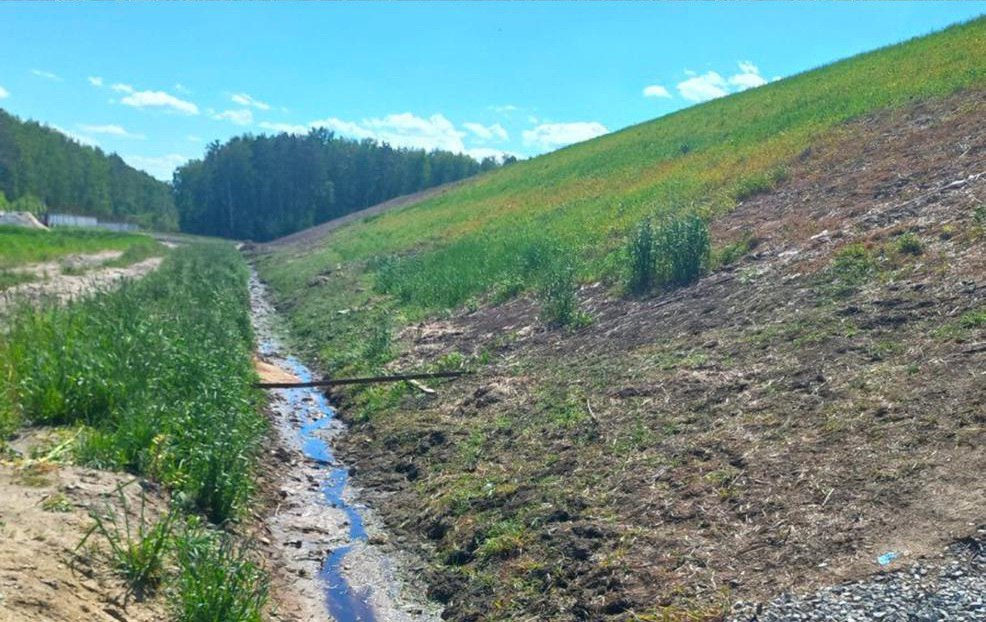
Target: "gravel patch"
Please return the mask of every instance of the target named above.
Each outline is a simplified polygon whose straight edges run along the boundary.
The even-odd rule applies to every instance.
[[[810,595],[785,594],[767,603],[738,602],[734,606],[729,622],[853,622],[872,621],[895,622],[986,622],[986,527],[981,527],[976,535],[954,543],[937,559],[923,560],[904,568],[876,575],[865,580],[824,588]]]

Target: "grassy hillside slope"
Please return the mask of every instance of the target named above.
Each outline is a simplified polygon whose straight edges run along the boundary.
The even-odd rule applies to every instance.
[[[749,91],[726,97],[501,170],[432,200],[341,229],[327,239],[321,254],[306,254],[285,272],[295,273],[290,290],[335,263],[371,261],[372,268],[386,267],[392,274],[390,290],[407,306],[429,310],[456,306],[498,284],[527,278],[525,256],[542,254],[574,260],[583,279],[618,278],[625,262],[617,252],[627,231],[647,215],[693,208],[707,215],[722,214],[744,197],[768,189],[785,176],[785,167],[815,139],[842,121],[871,111],[986,83],[986,67],[980,51],[986,46],[986,18],[930,36],[879,50]],[[401,258],[395,267],[392,256]]]
[[[297,245],[257,257],[261,275],[270,282],[299,345],[333,374],[388,370],[470,368],[477,375],[435,384],[436,396],[401,385],[366,387],[335,394],[352,426],[339,449],[397,540],[426,560],[429,596],[443,602],[452,620],[721,620],[732,603],[838,582],[879,570],[875,557],[890,550],[903,554],[892,569],[916,557],[935,556],[944,544],[982,524],[986,495],[982,377],[986,362],[986,136],[981,121],[986,105],[986,20],[980,20],[707,104],[496,172],[437,198],[333,231],[320,247]],[[696,284],[642,298],[622,296],[628,234],[647,215],[696,212],[707,219],[717,259]],[[543,279],[572,270],[582,284],[575,299],[588,321],[561,331],[543,322]]]

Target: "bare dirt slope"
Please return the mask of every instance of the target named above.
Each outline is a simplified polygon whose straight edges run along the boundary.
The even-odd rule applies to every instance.
[[[748,238],[757,245],[746,257],[686,288],[644,300],[622,300],[599,284],[580,293],[593,325],[571,333],[544,328],[531,301],[521,299],[413,327],[403,334],[404,356],[392,365],[403,370],[458,352],[483,366],[484,374],[439,386],[438,397],[409,393],[397,409],[368,422],[356,421],[341,451],[393,531],[432,561],[431,593],[455,620],[502,619],[534,612],[542,619],[624,619],[663,608],[712,620],[737,599],[760,599],[878,572],[877,555],[899,551],[898,565],[935,552],[986,522],[986,237],[986,135],[982,124],[986,93],[967,93],[857,120],[802,155],[785,183],[774,192],[749,199],[713,226],[717,245]]]

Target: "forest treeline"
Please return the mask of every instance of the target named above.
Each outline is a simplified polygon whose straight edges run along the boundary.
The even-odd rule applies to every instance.
[[[171,190],[168,185],[128,165],[116,154],[108,155],[98,148],[82,145],[58,131],[33,121],[24,121],[0,109],[0,210],[31,211],[37,213],[47,210],[93,216],[107,220],[131,222],[148,228],[168,230],[176,228],[178,221]]]
[[[178,169],[174,177],[174,194],[182,230],[193,233],[259,241],[267,241],[373,205],[397,196],[465,178],[500,165],[493,157],[478,161],[466,155],[443,151],[397,148],[370,139],[356,140],[340,137],[322,127],[303,135],[284,134],[235,137],[224,144],[210,143],[204,159],[191,161]]]

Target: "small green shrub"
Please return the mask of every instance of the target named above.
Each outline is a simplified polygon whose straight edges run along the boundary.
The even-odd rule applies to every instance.
[[[903,234],[897,238],[894,244],[895,249],[898,254],[916,256],[922,254],[924,249],[920,239],[913,233],[909,232]]]

